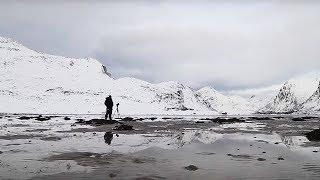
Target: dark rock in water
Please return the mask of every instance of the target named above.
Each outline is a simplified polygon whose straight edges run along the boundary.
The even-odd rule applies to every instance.
[[[39,116],[35,118],[35,120],[40,121],[46,121],[52,119],[49,117],[44,117],[41,115],[39,115]]]
[[[0,151],[0,155],[1,154],[4,152]]]
[[[20,116],[22,117],[20,117],[17,119],[24,120],[28,120],[33,118],[35,117]]]
[[[279,119],[283,119],[285,117],[283,116],[276,116],[272,118]]]
[[[267,160],[263,158],[259,158],[256,160],[261,161],[265,161]]]
[[[62,116],[53,115],[51,116],[46,116],[52,118],[57,118]]]
[[[123,121],[137,121],[135,120],[131,117],[126,117],[121,120]]]
[[[171,117],[165,117],[161,118],[164,120],[173,119]]]
[[[273,120],[273,118],[269,117],[250,117],[250,119],[255,120]]]
[[[58,141],[62,139],[60,137],[56,137],[54,136],[52,137],[45,137],[41,138],[41,140],[46,141]]]
[[[111,144],[113,137],[113,133],[111,132],[106,132],[104,136],[105,143],[109,145]]]
[[[228,123],[241,122],[245,122],[245,121],[244,119],[236,118],[223,118],[217,117],[219,118],[203,118],[199,120],[206,120],[216,123],[220,123],[220,124],[224,123]]]
[[[319,151],[315,150],[312,152],[316,153]]]
[[[142,164],[146,162],[142,159],[136,158],[132,160],[132,162],[138,164]]]
[[[111,173],[109,175],[110,178],[113,178],[117,176],[117,174]]]
[[[152,117],[148,119],[152,120],[156,120],[158,118],[154,117]]]
[[[170,120],[168,119],[173,120],[180,120],[184,118],[181,117],[164,117],[161,119],[166,120]]]
[[[132,120],[134,121],[142,121],[146,119],[144,118],[138,118],[136,119]]]
[[[184,167],[186,170],[191,171],[195,171],[199,169],[197,166],[193,165],[191,165]]]
[[[65,117],[64,120],[72,120],[68,117]]]
[[[307,119],[314,119],[319,117],[311,116],[305,116],[300,118]]]
[[[231,155],[230,153],[226,155],[233,158],[242,159],[252,159],[252,156],[245,154],[240,154],[236,155],[232,154]]]
[[[88,121],[85,121],[81,119],[76,122],[82,124],[96,125],[100,125],[115,124],[122,124],[121,122],[114,120],[97,119],[92,119]]]
[[[203,121],[197,121],[194,123],[206,123]]]
[[[279,157],[278,160],[284,160],[284,158],[283,157]]]
[[[120,125],[115,127],[114,130],[120,131],[125,130],[133,130],[133,126],[124,124],[122,124]]]
[[[320,141],[320,129],[317,129],[308,133],[306,133],[306,136],[309,141]]]
[[[292,118],[292,121],[307,121],[303,118],[301,117],[299,118]]]

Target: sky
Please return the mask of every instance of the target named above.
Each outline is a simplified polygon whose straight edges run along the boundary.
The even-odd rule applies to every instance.
[[[211,86],[219,90],[230,90],[260,88],[281,83],[294,76],[320,70],[320,1],[254,0],[193,0],[177,1],[154,0],[145,1],[141,0],[93,1],[80,1],[72,0],[68,2],[57,0],[50,1],[42,0],[2,0],[0,4],[0,36],[12,38],[31,49],[51,54],[77,58],[90,57],[100,60],[116,78],[129,76],[155,83],[172,80],[184,83],[196,89],[205,86]]]

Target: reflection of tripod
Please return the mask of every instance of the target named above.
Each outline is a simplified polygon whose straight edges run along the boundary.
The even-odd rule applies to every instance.
[[[116,104],[116,109],[113,115],[116,115],[116,117],[114,118],[119,119],[121,118],[121,116],[119,112],[119,103]]]

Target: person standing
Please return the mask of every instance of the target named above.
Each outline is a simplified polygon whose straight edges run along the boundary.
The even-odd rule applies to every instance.
[[[106,112],[105,119],[107,120],[109,116],[110,121],[111,120],[112,120],[113,104],[113,101],[111,95],[110,95],[106,98],[105,102],[106,108]]]

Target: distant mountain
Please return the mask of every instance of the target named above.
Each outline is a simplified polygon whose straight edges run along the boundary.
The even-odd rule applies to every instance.
[[[253,89],[231,90],[233,91],[225,92],[229,95],[234,95],[243,97],[256,107],[256,110],[258,110],[264,107],[272,101],[277,94],[282,85],[281,84],[279,85],[274,85],[266,87],[259,88]]]
[[[228,96],[224,95],[221,93],[210,87],[204,87],[196,92],[196,95],[198,99],[210,109],[221,113],[228,112],[226,113],[237,114],[250,114],[255,112],[257,107],[243,98],[238,96]]]

